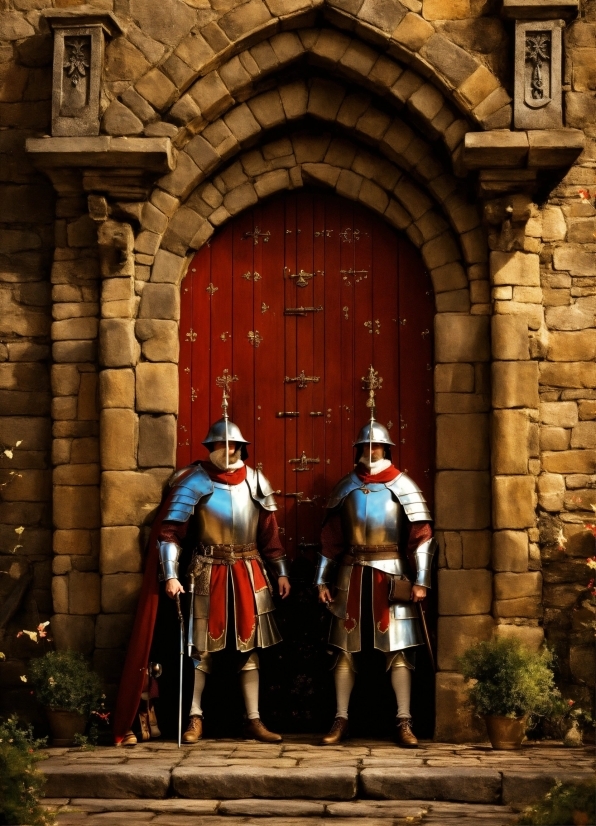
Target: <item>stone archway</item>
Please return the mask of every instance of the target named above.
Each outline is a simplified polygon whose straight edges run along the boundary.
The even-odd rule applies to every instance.
[[[440,605],[440,623],[437,737],[474,737],[477,733],[469,720],[453,722],[449,702],[462,686],[449,641],[454,633],[471,641],[491,634],[492,577],[490,571],[490,497],[487,371],[490,354],[487,297],[486,243],[477,214],[456,191],[456,181],[439,166],[426,188],[393,160],[373,154],[354,128],[351,138],[312,129],[312,122],[297,121],[294,128],[270,141],[266,141],[217,162],[205,136],[194,136],[178,156],[179,167],[160,181],[143,213],[144,226],[134,242],[138,254],[154,260],[137,289],[140,294],[137,320],[112,318],[101,321],[103,339],[125,337],[130,342],[126,364],[106,364],[106,382],[116,381],[121,368],[134,369],[136,393],[135,407],[125,414],[113,408],[104,416],[102,438],[109,442],[111,429],[121,427],[124,417],[139,428],[136,468],[127,470],[104,463],[102,476],[103,534],[140,527],[144,520],[142,509],[159,494],[156,445],[158,440],[161,467],[172,466],[176,443],[175,418],[178,408],[176,371],[177,351],[171,342],[179,315],[180,288],[190,254],[208,241],[214,231],[234,215],[277,192],[306,185],[324,187],[368,206],[396,229],[404,231],[420,250],[433,279],[437,304],[436,329],[437,457],[437,522],[444,554],[461,554],[460,570],[442,572],[445,595]],[[104,593],[118,588],[118,574],[103,576]],[[464,579],[470,592],[455,605],[448,594],[460,593]],[[123,512],[121,496],[134,490],[132,506]],[[156,233],[158,205],[170,211]],[[444,186],[441,200],[432,190],[432,181],[440,179]],[[203,172],[195,162],[210,159]]]

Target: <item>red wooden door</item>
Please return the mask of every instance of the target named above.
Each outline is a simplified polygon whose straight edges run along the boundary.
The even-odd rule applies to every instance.
[[[279,515],[289,556],[314,553],[324,512],[325,501],[335,483],[353,467],[353,441],[368,415],[362,379],[371,363],[384,381],[377,397],[377,418],[391,429],[394,462],[416,480],[433,503],[434,434],[432,394],[432,335],[433,303],[431,283],[418,254],[408,240],[364,208],[335,196],[309,190],[281,196],[247,211],[229,223],[194,257],[182,286],[180,400],[178,463],[180,467],[206,455],[202,443],[210,423],[221,416],[221,392],[214,381],[227,368],[239,378],[232,386],[230,416],[250,442],[250,465],[260,465],[278,493]]]

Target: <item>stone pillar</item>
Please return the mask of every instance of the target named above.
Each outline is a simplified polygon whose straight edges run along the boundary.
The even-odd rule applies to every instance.
[[[53,495],[54,551],[52,590],[55,614],[51,622],[57,648],[69,648],[87,653],[93,651],[95,617],[100,608],[99,547],[100,510],[99,491],[99,419],[97,403],[97,354],[99,289],[99,273],[96,226],[88,215],[80,176],[67,170],[52,175],[57,194],[56,244],[51,276],[53,309],[52,340]]]

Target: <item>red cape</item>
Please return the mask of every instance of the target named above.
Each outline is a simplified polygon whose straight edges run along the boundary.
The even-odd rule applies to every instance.
[[[113,720],[114,741],[118,745],[131,728],[138,708],[145,679],[145,670],[148,666],[159,602],[160,591],[158,577],[159,556],[158,551],[158,537],[172,493],[171,488],[166,495],[155,517],[150,536],[143,580],[138,602],[135,620],[120,683]],[[201,462],[212,480],[230,484],[240,484],[246,477],[246,470],[244,466],[236,471],[221,472],[209,462]],[[193,471],[196,465],[192,465],[183,472]]]

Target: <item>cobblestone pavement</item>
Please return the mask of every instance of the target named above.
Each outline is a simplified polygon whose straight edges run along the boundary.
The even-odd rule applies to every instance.
[[[99,747],[90,751],[50,749],[48,759],[39,765],[47,777],[46,804],[58,813],[58,825],[110,826],[127,822],[161,824],[203,824],[210,826],[262,825],[264,817],[268,826],[307,824],[313,826],[331,819],[335,825],[360,823],[364,826],[416,823],[432,826],[471,822],[488,826],[504,826],[514,821],[516,812],[548,790],[556,780],[587,778],[595,768],[592,748],[569,750],[558,744],[529,744],[516,752],[494,751],[488,746],[423,743],[415,750],[404,751],[387,742],[352,740],[337,747],[322,749],[303,737],[288,737],[280,746],[233,740],[205,741],[178,750],[175,744],[157,742],[128,749]]]

